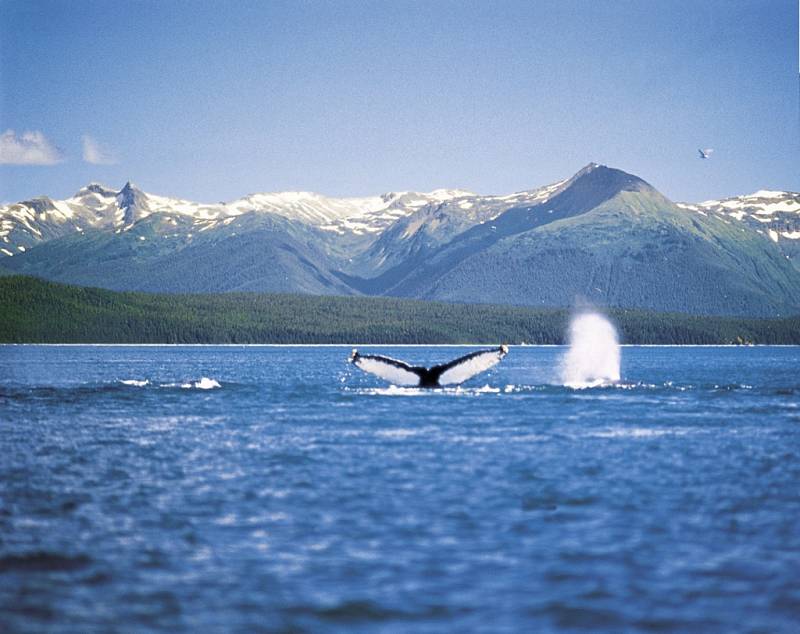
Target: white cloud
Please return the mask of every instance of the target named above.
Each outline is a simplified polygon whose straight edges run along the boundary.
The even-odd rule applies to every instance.
[[[0,164],[39,165],[52,165],[60,162],[64,159],[62,152],[49,141],[41,131],[25,131],[19,137],[14,130],[9,129],[0,135]]]
[[[83,143],[83,158],[85,162],[96,165],[109,165],[117,163],[116,157],[105,147],[100,144],[92,137],[88,135],[84,135],[82,139]]]

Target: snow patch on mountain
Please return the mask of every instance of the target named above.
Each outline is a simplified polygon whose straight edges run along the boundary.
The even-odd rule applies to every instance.
[[[695,204],[683,203],[678,203],[679,207],[692,210],[708,210],[719,213],[724,213],[728,211],[740,211],[750,215],[770,215],[783,212],[794,213],[800,212],[800,193],[785,191],[760,190],[752,194],[718,200],[710,200]]]
[[[205,233],[228,225],[244,214],[269,214],[312,227],[332,236],[351,236],[371,243],[397,223],[403,236],[411,237],[425,222],[436,228],[442,222],[448,222],[455,229],[494,220],[511,208],[539,205],[565,189],[582,174],[598,168],[598,164],[590,164],[573,177],[540,188],[503,195],[482,195],[459,189],[437,189],[427,193],[410,191],[389,192],[378,196],[336,198],[305,191],[292,191],[251,194],[229,202],[205,203],[146,193],[129,182],[118,191],[98,183],[90,183],[65,200],[53,200],[45,196],[17,203],[0,205],[0,252],[9,257],[22,253],[41,242],[68,235],[92,230],[120,232],[130,231],[138,222],[155,214],[164,214],[160,222],[172,226],[183,235]],[[725,222],[742,223],[780,243],[800,240],[800,193],[761,190],[748,195],[693,204],[678,203],[679,207],[694,213],[717,216]]]
[[[790,239],[795,232],[800,230],[800,193],[784,191],[760,190],[751,194],[719,200],[710,200],[695,204],[677,203],[680,208],[699,213],[716,215],[721,218],[729,218],[753,227],[766,225],[772,240],[778,242],[780,236]]]
[[[340,198],[328,197],[311,192],[294,191],[252,194],[227,203],[209,204],[146,193],[128,181],[119,192],[97,183],[91,183],[66,200],[56,201],[44,197],[0,207],[0,242],[14,246],[32,246],[37,242],[88,229],[127,231],[139,221],[154,214],[185,217],[197,225],[198,231],[206,231],[220,225],[226,225],[239,216],[249,213],[272,214],[338,234],[370,235],[379,233],[398,219],[431,204],[440,204],[447,201],[477,195],[463,190],[439,189],[427,193],[409,192],[390,192],[380,196]]]
[[[751,194],[719,200],[709,200],[698,204],[678,203],[679,207],[691,212],[715,216],[725,222],[738,224],[742,230],[752,230],[775,243],[784,256],[800,267],[800,201],[800,193],[787,191],[760,190]]]

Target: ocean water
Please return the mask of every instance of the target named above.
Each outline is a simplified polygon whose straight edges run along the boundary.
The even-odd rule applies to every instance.
[[[800,632],[800,348],[705,348],[623,347],[620,383],[575,390],[558,384],[564,348],[515,347],[500,365],[458,389],[427,391],[392,388],[348,365],[346,347],[212,347],[0,346],[0,632]],[[423,363],[457,357],[465,348],[371,346],[369,350]]]

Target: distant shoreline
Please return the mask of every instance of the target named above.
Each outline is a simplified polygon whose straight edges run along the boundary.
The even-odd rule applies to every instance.
[[[503,343],[511,345],[550,346],[563,345],[573,310],[485,304],[454,304],[388,297],[300,295],[269,293],[190,294],[174,295],[114,291],[61,284],[25,276],[0,277],[0,344],[100,345],[425,346],[458,346],[473,347]],[[617,327],[623,345],[717,346],[722,345],[800,345],[800,315],[783,318],[755,318],[664,313],[618,308],[604,310]]]

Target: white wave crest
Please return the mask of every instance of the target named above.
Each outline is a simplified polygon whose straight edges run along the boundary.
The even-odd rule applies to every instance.
[[[475,396],[483,394],[496,394],[501,392],[500,388],[492,387],[488,385],[477,388],[464,388],[460,386],[454,387],[421,388],[417,387],[406,387],[391,385],[386,387],[345,389],[345,391],[350,391],[361,394],[388,396],[440,396],[444,395],[449,396]]]
[[[627,438],[646,438],[664,436],[680,436],[689,434],[691,430],[685,429],[641,428],[612,428],[607,430],[590,433],[589,436],[599,438],[616,438],[620,437]]]
[[[119,380],[120,383],[131,386],[142,387],[149,385],[150,381],[146,379],[145,380],[131,379],[127,379],[123,380]]]
[[[191,381],[181,384],[180,387],[186,389],[203,389],[203,390],[219,388],[221,387],[220,383],[214,379],[206,377],[201,377],[200,381]]]

